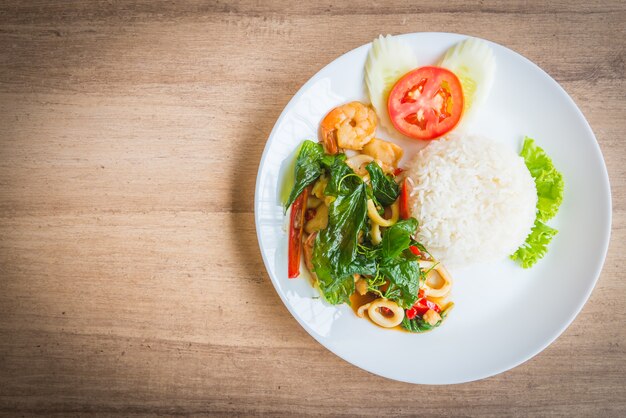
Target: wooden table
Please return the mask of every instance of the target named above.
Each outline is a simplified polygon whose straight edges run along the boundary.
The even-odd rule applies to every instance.
[[[221,2],[61,2],[40,0],[0,5],[0,412],[7,414],[83,415],[87,414],[156,415],[218,414],[439,415],[626,415],[626,245],[626,138],[625,89],[626,8],[623,2],[545,4],[541,1],[469,4],[464,1],[373,5],[368,1],[346,3]],[[374,376],[339,359],[313,340],[288,313],[270,283],[257,246],[253,216],[254,183],[259,159],[271,128],[287,101],[310,76],[337,56],[374,38],[378,33],[449,31],[484,37],[518,51],[545,69],[568,91],[588,119],[603,150],[612,183],[614,212],[611,245],[601,279],[579,317],[555,343],[530,361],[506,373],[474,383],[443,387],[402,384]]]

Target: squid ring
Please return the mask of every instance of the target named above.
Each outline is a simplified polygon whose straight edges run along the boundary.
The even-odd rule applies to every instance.
[[[420,269],[428,271],[430,272],[427,274],[426,282],[424,284],[425,293],[429,296],[436,297],[443,297],[447,295],[450,291],[452,286],[452,279],[450,274],[444,266],[440,263],[436,263],[432,261],[420,260],[419,263]],[[430,270],[434,270],[439,274],[441,278],[445,282],[440,287],[434,288],[429,285],[427,277],[431,275]]]
[[[384,298],[379,298],[370,303],[368,309],[367,307],[368,314],[371,320],[378,325],[385,328],[391,328],[400,324],[404,318],[404,310],[394,302]],[[383,315],[380,309],[384,307],[391,311],[392,316]]]
[[[359,307],[357,311],[357,316],[363,318],[364,316],[365,311],[367,311],[371,304],[370,302]]]
[[[399,208],[398,201],[394,202],[391,206],[392,215],[390,219],[385,219],[380,216],[372,199],[368,199],[367,202],[368,215],[372,222],[384,227],[388,227],[394,225],[398,221],[399,215]]]
[[[363,165],[363,164],[368,163],[374,160],[374,158],[368,155],[364,154],[360,154],[355,156],[351,157],[346,160],[346,164],[357,174],[360,176],[364,176],[367,172]]]
[[[380,225],[376,223],[373,223],[371,228],[370,231],[370,236],[371,242],[375,245],[376,245],[380,244],[382,240],[380,228]]]

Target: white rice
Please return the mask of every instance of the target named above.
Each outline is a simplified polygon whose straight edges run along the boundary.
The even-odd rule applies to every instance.
[[[508,147],[485,138],[476,136],[461,137],[451,136],[430,144],[418,153],[408,167],[407,177],[413,186],[409,200],[413,216],[419,220],[418,238],[435,257],[448,265],[460,267],[479,262],[490,262],[504,258],[513,253],[524,242],[534,223],[537,199],[535,184],[521,157]]]

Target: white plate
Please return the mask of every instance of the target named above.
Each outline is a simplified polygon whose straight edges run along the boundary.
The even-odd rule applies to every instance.
[[[485,266],[451,271],[455,280],[451,298],[457,305],[441,328],[424,334],[413,334],[378,328],[366,320],[357,318],[349,306],[331,306],[322,301],[304,274],[298,279],[287,279],[287,248],[286,221],[279,199],[282,176],[289,158],[304,139],[316,139],[319,121],[334,106],[353,100],[368,101],[363,82],[363,68],[370,45],[364,45],[343,55],[322,69],[301,88],[284,109],[269,137],[259,167],[255,196],[255,217],[258,239],[265,265],[277,292],[291,313],[305,330],[324,346],[348,362],[378,375],[406,382],[425,384],[451,384],[481,379],[515,367],[543,350],[563,332],[581,309],[595,285],[605,258],[610,234],[611,204],[608,175],[598,144],[586,120],[571,98],[550,76],[523,56],[492,42],[497,64],[496,77],[490,96],[477,114],[471,130],[499,141],[519,152],[524,135],[531,136],[552,158],[565,179],[565,197],[559,213],[549,224],[559,230],[546,257],[531,269],[525,270],[508,260]],[[434,64],[450,46],[466,38],[462,35],[442,33],[414,33],[400,36],[412,46],[421,65]],[[401,142],[408,156],[418,147],[416,141]],[[385,138],[385,132],[379,128],[379,136]]]

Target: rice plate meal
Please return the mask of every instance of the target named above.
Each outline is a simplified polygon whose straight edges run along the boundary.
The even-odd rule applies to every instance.
[[[517,143],[509,138],[499,138],[497,142],[479,135],[469,135],[467,130],[491,89],[496,68],[494,54],[487,42],[471,38],[452,46],[436,65],[419,64],[409,45],[390,35],[373,41],[365,65],[365,81],[370,103],[355,101],[339,103],[320,120],[318,141],[304,140],[296,153],[294,169],[284,190],[292,190],[283,202],[288,221],[288,278],[297,278],[303,267],[326,304],[350,304],[356,315],[384,328],[396,328],[415,333],[433,330],[442,324],[454,306],[450,298],[454,281],[446,266],[461,267],[509,258],[524,268],[530,268],[546,255],[550,241],[557,231],[545,223],[556,215],[563,197],[564,184],[562,176],[546,153],[529,138],[524,139],[521,151],[516,152]],[[406,155],[398,143],[380,138],[377,134],[380,127],[389,138],[422,141],[426,146],[415,155]]]

